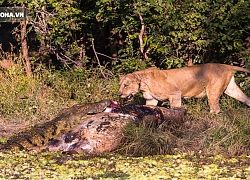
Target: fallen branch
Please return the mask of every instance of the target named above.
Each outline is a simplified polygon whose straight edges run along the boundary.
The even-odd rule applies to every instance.
[[[106,78],[106,77],[103,71],[102,72],[102,67],[100,63],[100,61],[98,57],[97,53],[94,46],[94,38],[92,41],[92,47],[96,58],[99,66],[100,68],[101,73],[104,78]]]
[[[120,60],[120,61],[122,60],[118,58],[114,58],[104,54],[97,52],[96,53],[96,54],[106,57],[113,60]]]

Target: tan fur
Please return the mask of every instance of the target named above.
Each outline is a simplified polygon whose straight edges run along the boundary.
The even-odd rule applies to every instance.
[[[210,112],[216,113],[220,112],[219,101],[220,96],[224,92],[228,95],[240,101],[245,103],[250,107],[250,98],[245,95],[236,84],[234,80],[233,71],[241,71],[245,72],[250,73],[250,70],[239,67],[222,64],[208,63],[208,64],[186,67],[176,69],[164,70],[160,70],[156,68],[150,68],[145,70],[137,71],[131,74],[128,74],[120,78],[119,86],[119,90],[118,94],[123,98],[129,97],[136,94],[140,91],[143,93],[143,96],[146,100],[146,105],[152,105],[156,106],[159,100],[163,102],[169,99],[171,107],[181,107],[181,97],[187,98],[194,97],[199,98],[207,95],[209,103],[210,108]]]

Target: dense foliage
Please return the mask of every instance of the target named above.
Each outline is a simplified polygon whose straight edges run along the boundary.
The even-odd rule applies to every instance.
[[[216,1],[206,0],[202,1],[198,0],[193,1],[187,0],[178,1],[170,0],[158,1],[154,0],[140,1],[124,1],[102,0],[71,1],[59,0],[38,1],[16,0],[10,2],[6,2],[2,0],[2,4],[8,6],[25,5],[29,11],[28,24],[28,33],[34,37],[29,46],[34,46],[34,40],[37,47],[29,50],[36,51],[38,46],[41,53],[47,52],[51,58],[54,58],[54,65],[60,62],[69,67],[75,66],[80,67],[106,66],[111,67],[115,70],[126,72],[154,65],[164,68],[169,67],[178,67],[182,66],[188,62],[198,63],[211,62],[249,64],[250,42],[249,38],[250,30],[250,15],[249,11],[250,5],[250,1],[238,0],[222,0]],[[35,62],[40,62],[39,56],[36,56]]]

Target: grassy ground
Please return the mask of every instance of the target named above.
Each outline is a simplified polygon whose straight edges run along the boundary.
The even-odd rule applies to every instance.
[[[5,179],[87,179],[91,180],[102,179],[134,179],[132,180],[146,179],[150,180],[155,179],[248,179],[250,176],[250,156],[239,156],[235,158],[224,157],[220,155],[214,156],[190,155],[181,154],[177,155],[159,155],[140,157],[132,157],[110,154],[107,156],[103,156],[87,159],[84,155],[74,157],[60,166],[57,162],[59,158],[63,155],[56,153],[13,152],[8,154],[4,154],[0,152],[0,178]]]
[[[40,177],[40,179],[65,177],[66,179],[75,178],[110,179],[115,178],[119,179],[164,178],[200,178],[209,177],[214,178],[225,177],[244,178],[250,176],[249,164],[250,142],[250,109],[241,103],[223,95],[221,105],[222,112],[218,115],[210,115],[206,98],[198,100],[193,99],[183,102],[184,106],[188,111],[187,116],[181,121],[172,121],[164,122],[159,128],[149,128],[142,124],[138,126],[130,123],[124,130],[124,144],[116,151],[116,155],[110,155],[99,158],[84,159],[81,155],[59,166],[56,162],[57,157],[63,154],[43,153],[35,154],[24,152],[18,152],[0,153],[0,177],[11,178],[28,178]],[[7,137],[30,124],[40,123],[52,119],[61,109],[77,103],[94,102],[104,99],[117,99],[118,78],[110,72],[105,72],[108,76],[104,79],[98,70],[89,71],[85,70],[80,70],[69,72],[57,71],[53,72],[45,69],[37,69],[32,78],[28,76],[19,68],[0,71],[0,138],[2,142],[6,141]],[[140,103],[140,96],[135,100]]]

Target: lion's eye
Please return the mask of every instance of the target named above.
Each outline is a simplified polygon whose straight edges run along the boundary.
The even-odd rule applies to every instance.
[[[125,84],[124,83],[124,88],[127,88],[129,86]]]

